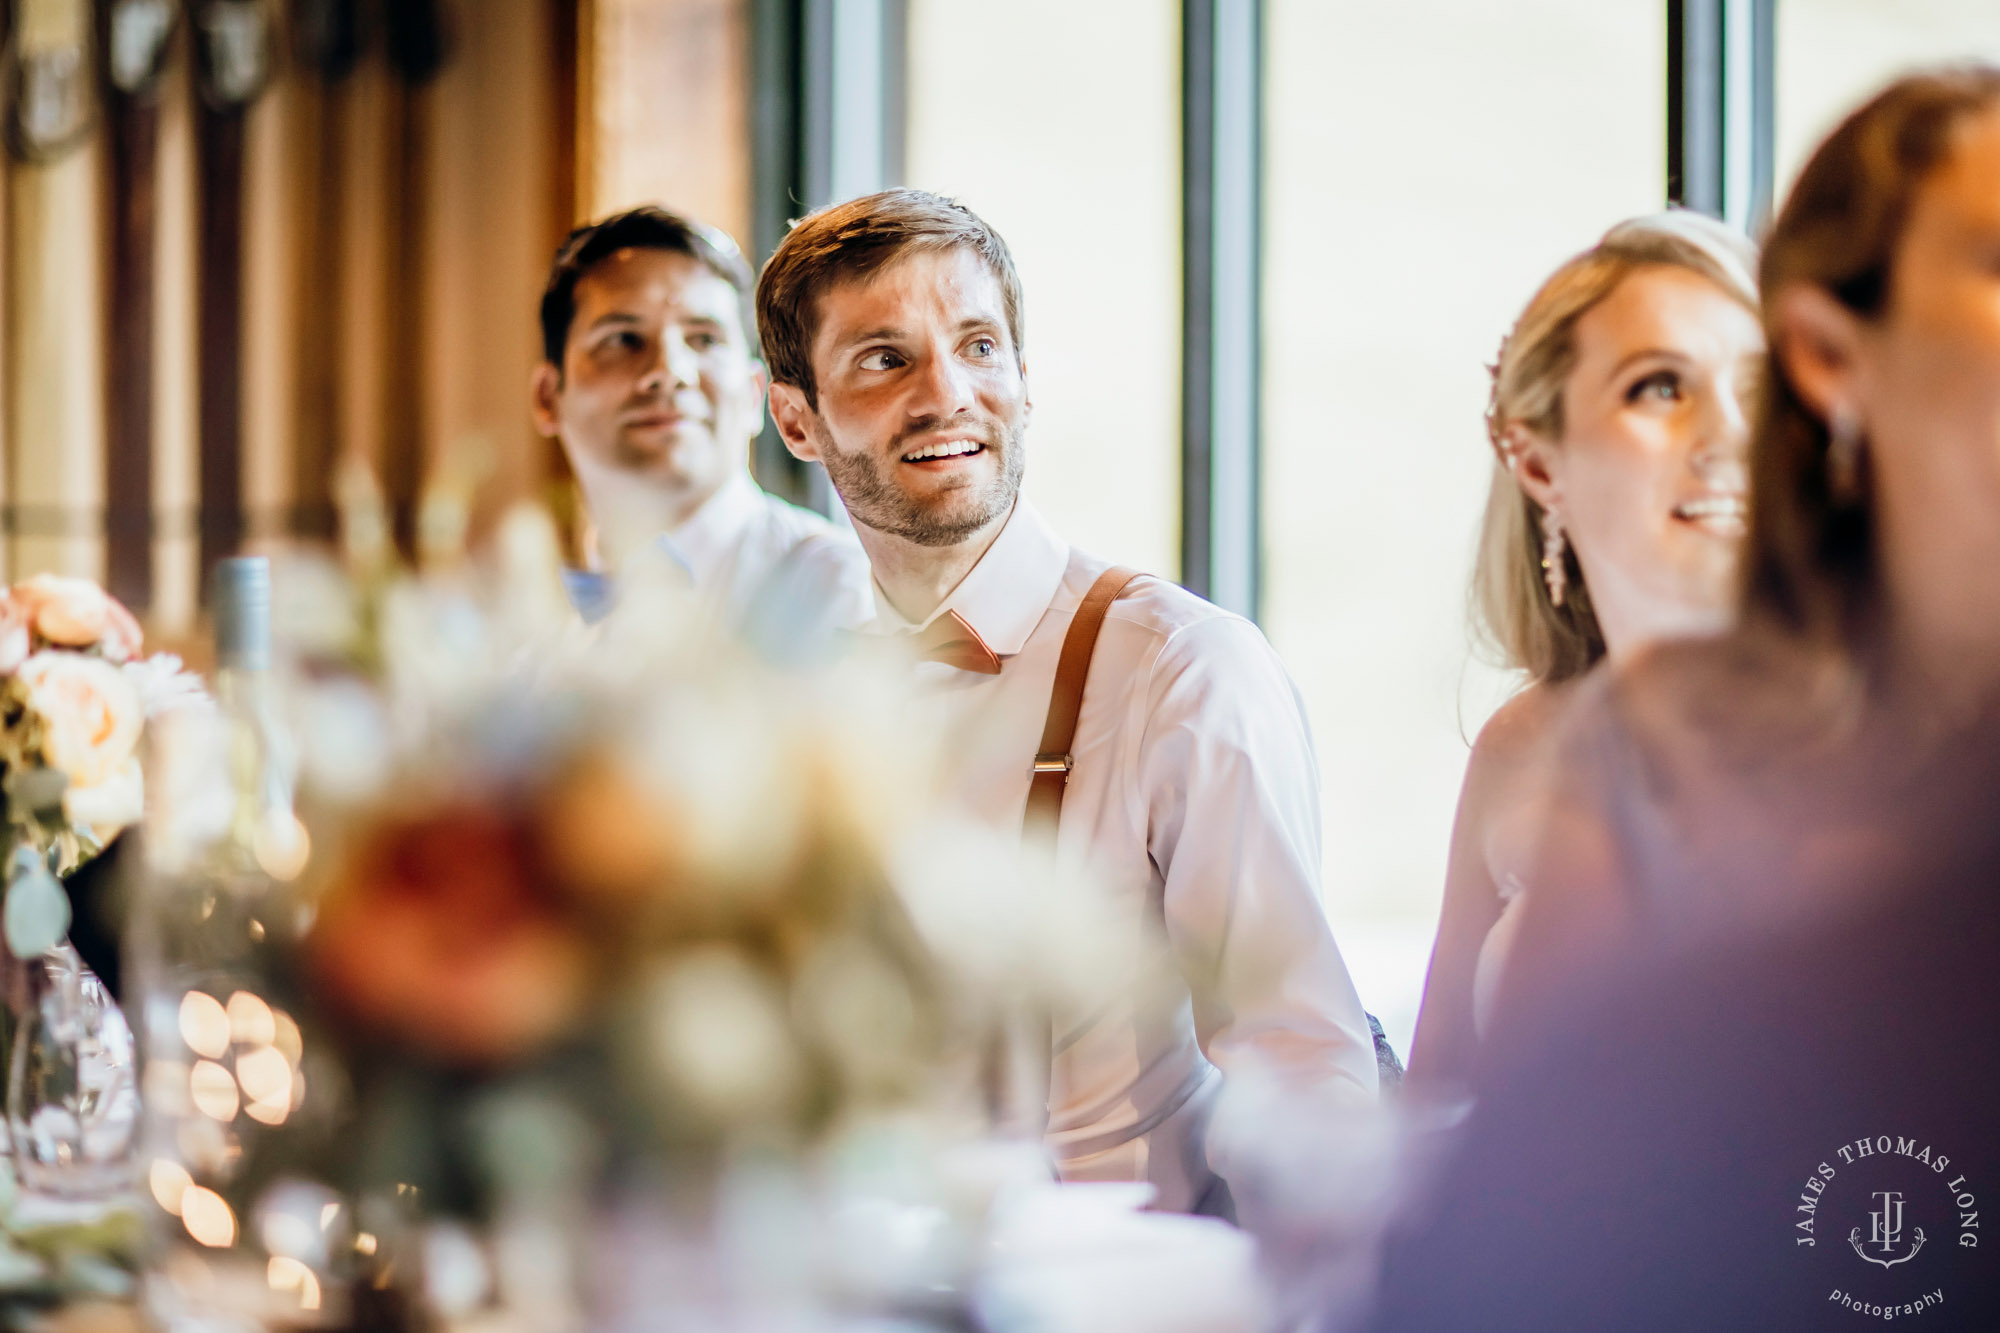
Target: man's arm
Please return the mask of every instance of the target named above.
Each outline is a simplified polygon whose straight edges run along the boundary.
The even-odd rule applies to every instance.
[[[1227,1075],[1254,1066],[1301,1093],[1345,1093],[1363,1101],[1377,1090],[1377,1072],[1371,1037],[1358,996],[1330,932],[1321,903],[1321,826],[1317,764],[1301,701],[1276,654],[1254,625],[1234,617],[1214,617],[1176,631],[1154,661],[1147,691],[1148,718],[1139,761],[1148,814],[1149,850],[1164,879],[1164,919],[1170,946],[1192,993],[1197,1036],[1207,1057]]]

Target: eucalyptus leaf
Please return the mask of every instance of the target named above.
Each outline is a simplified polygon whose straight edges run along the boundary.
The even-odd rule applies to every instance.
[[[32,959],[47,952],[65,939],[73,916],[67,893],[32,847],[17,847],[0,919],[8,949],[18,959]]]

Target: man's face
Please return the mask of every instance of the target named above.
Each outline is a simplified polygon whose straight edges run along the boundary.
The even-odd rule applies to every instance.
[[[617,251],[587,271],[575,288],[575,310],[561,368],[543,364],[534,385],[537,424],[545,436],[559,436],[595,510],[629,497],[633,482],[643,483],[682,518],[714,493],[744,459],[746,446],[761,424],[763,372],[749,345],[735,288],[692,256],[650,247]]]
[[[838,284],[821,294],[819,328],[810,353],[819,392],[815,411],[797,386],[774,385],[771,405],[781,433],[796,456],[822,461],[856,523],[928,547],[955,546],[1001,523],[1014,506],[1025,462],[1023,440],[1029,409],[1024,365],[1009,333],[1000,283],[977,252],[963,246],[905,254],[862,280]]]

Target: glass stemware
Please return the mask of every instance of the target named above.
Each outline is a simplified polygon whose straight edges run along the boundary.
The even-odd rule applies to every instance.
[[[6,1082],[6,1117],[18,1180],[30,1191],[71,1200],[105,1199],[129,1191],[139,1109],[133,1032],[105,985],[65,942],[37,958],[23,961],[26,1005],[16,1015]]]

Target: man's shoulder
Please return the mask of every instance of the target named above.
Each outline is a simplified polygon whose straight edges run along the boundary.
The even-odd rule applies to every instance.
[[[1185,665],[1221,665],[1235,660],[1276,663],[1277,657],[1260,629],[1245,617],[1218,606],[1162,576],[1143,573],[1118,598],[1107,613],[1107,626],[1120,626],[1120,633],[1139,633],[1151,641],[1148,645],[1158,657]],[[1086,555],[1073,566],[1064,588],[1066,599],[1077,605],[1099,575],[1110,567],[1109,563]]]

